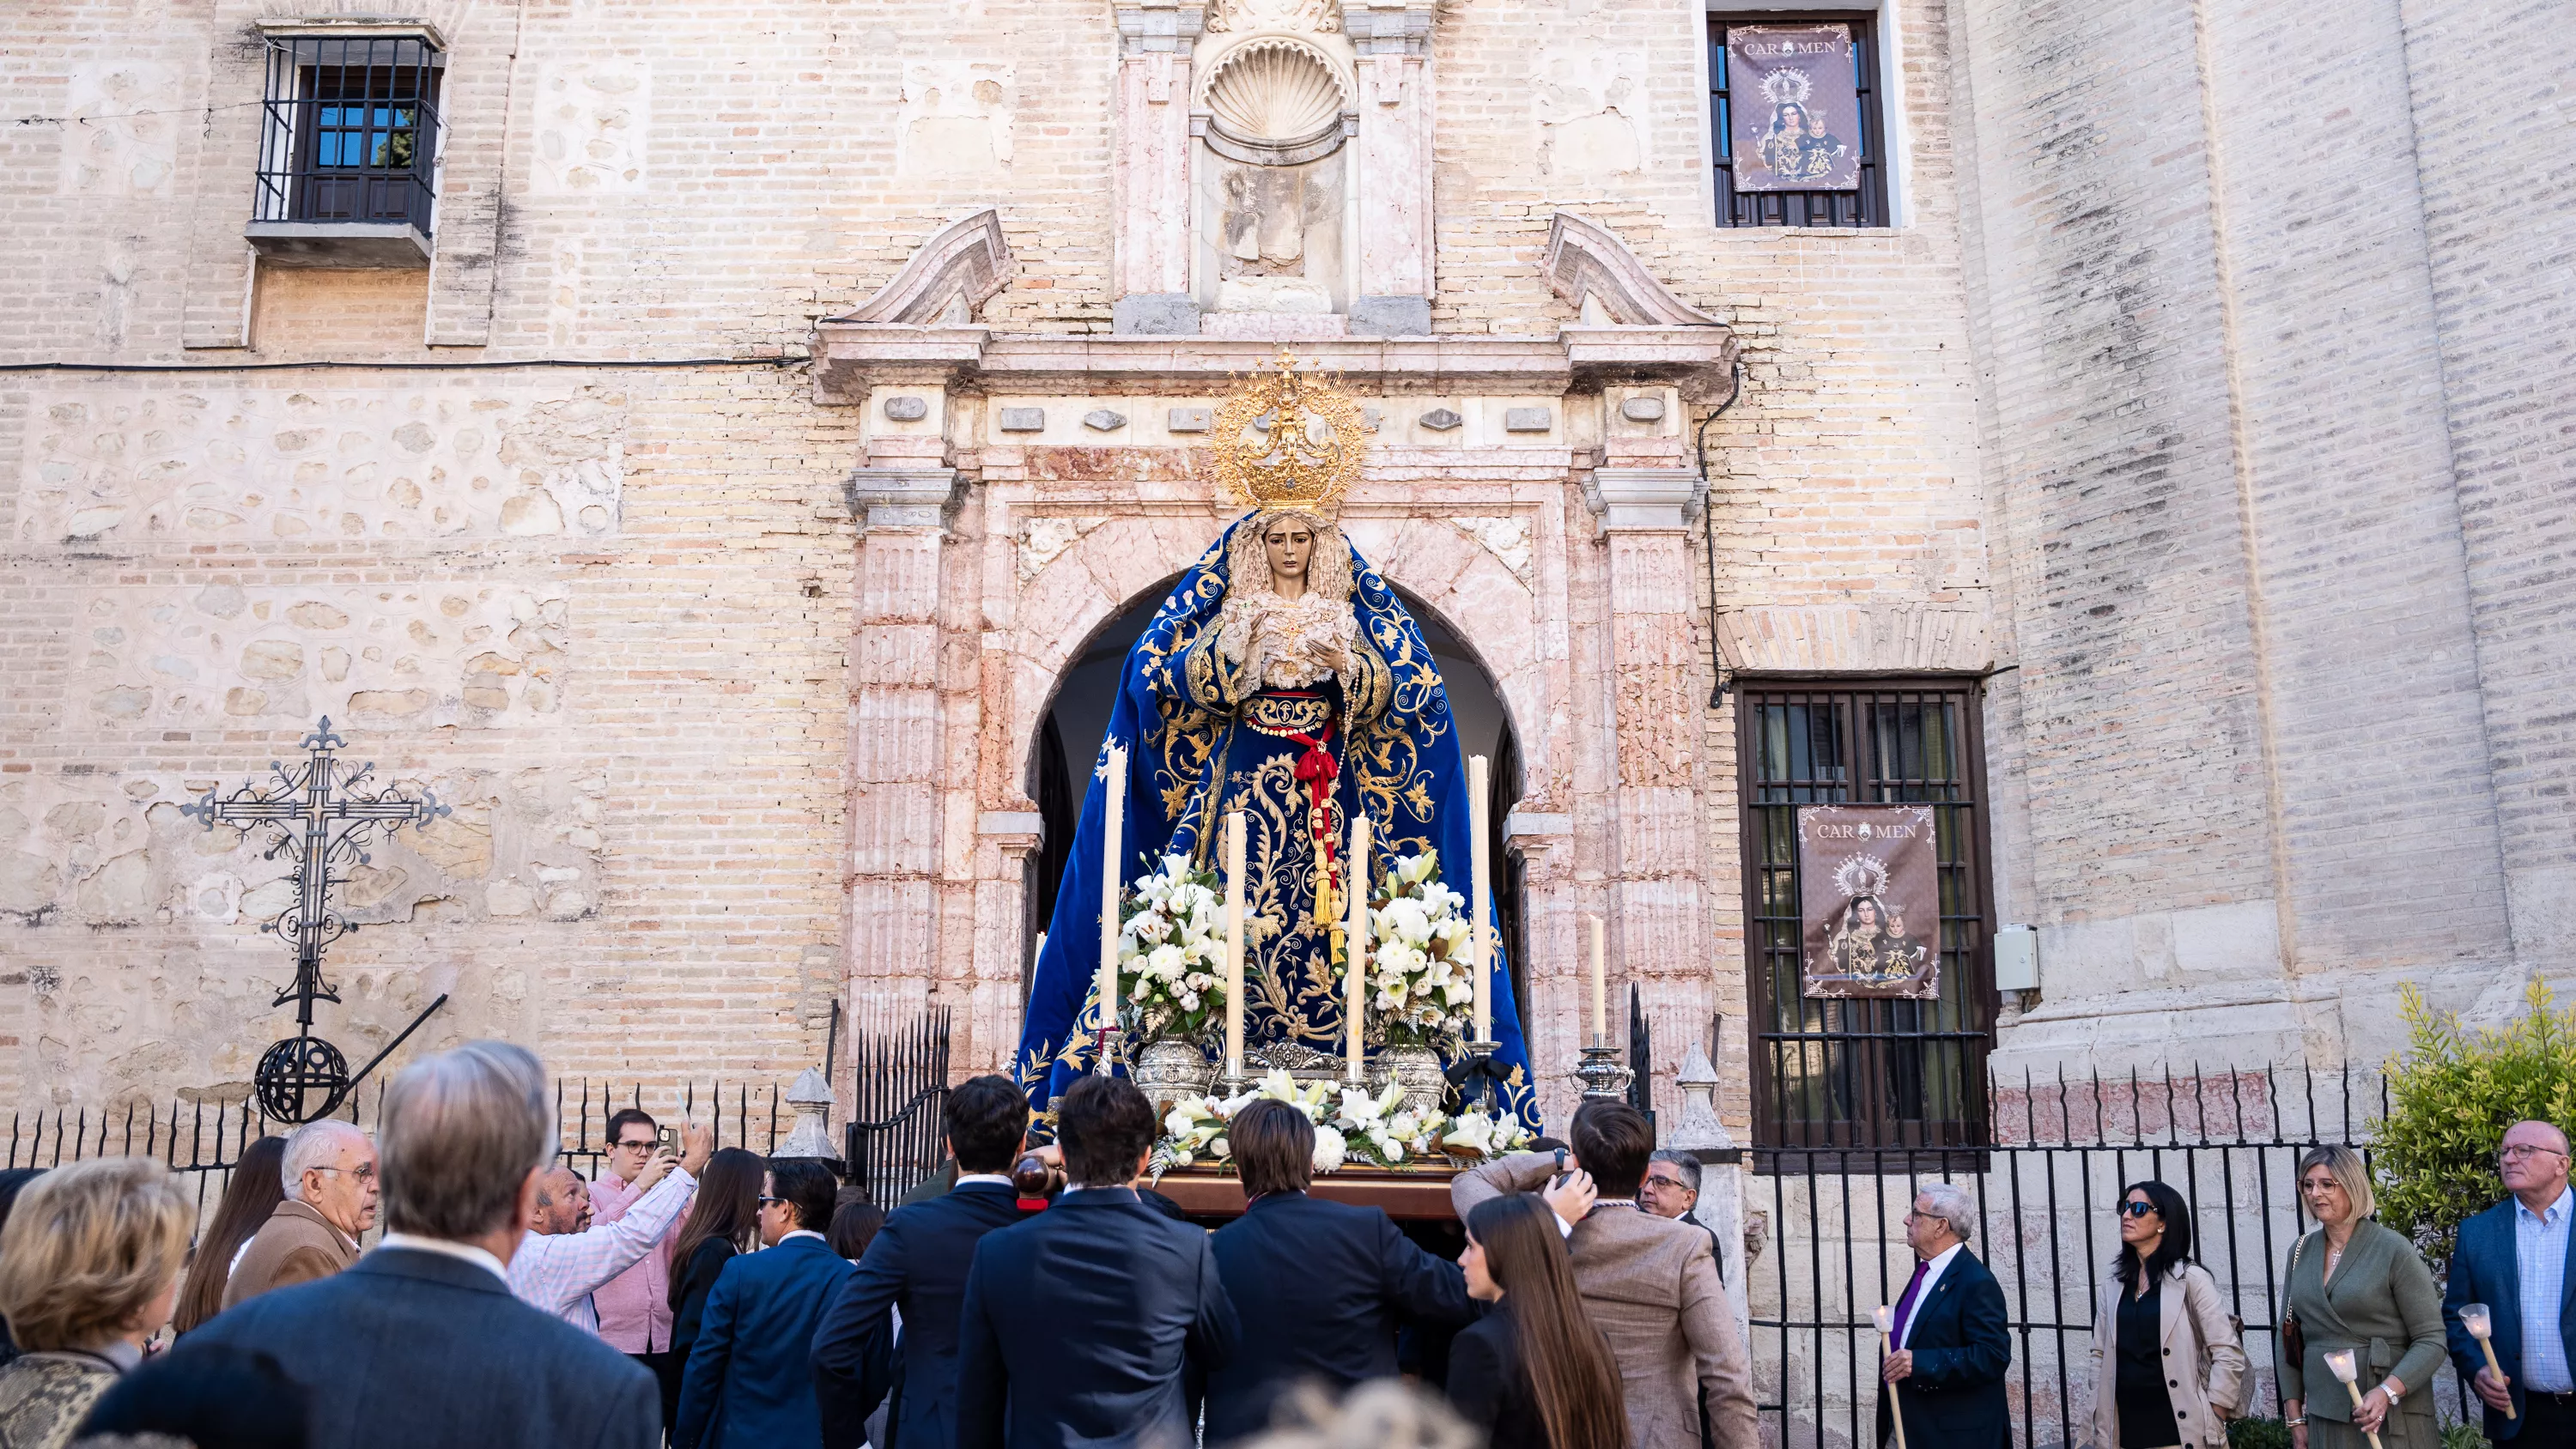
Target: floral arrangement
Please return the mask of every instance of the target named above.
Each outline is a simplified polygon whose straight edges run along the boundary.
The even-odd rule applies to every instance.
[[[1453,1118],[1436,1110],[1419,1111],[1403,1108],[1403,1087],[1393,1083],[1377,1095],[1331,1082],[1297,1083],[1287,1072],[1274,1069],[1257,1085],[1236,1097],[1189,1096],[1176,1101],[1163,1122],[1165,1134],[1152,1159],[1152,1176],[1198,1163],[1221,1164],[1231,1159],[1227,1123],[1246,1106],[1263,1099],[1286,1102],[1304,1112],[1316,1126],[1315,1172],[1330,1173],[1353,1161],[1388,1168],[1426,1160],[1472,1160],[1508,1153],[1526,1144],[1531,1134],[1512,1112],[1494,1116],[1472,1111]]]
[[[1137,878],[1123,895],[1118,949],[1122,1002],[1122,1027],[1138,1046],[1165,1039],[1196,1040],[1221,1019],[1225,1004],[1223,896],[1214,870],[1194,867],[1185,856],[1165,856],[1159,869]]]
[[[1472,972],[1473,926],[1462,913],[1466,899],[1441,881],[1436,849],[1389,860],[1380,891],[1370,902],[1371,936],[1367,982],[1370,1014],[1389,1045],[1437,1048],[1465,1037],[1476,988]],[[1337,979],[1347,971],[1346,958],[1337,958]]]

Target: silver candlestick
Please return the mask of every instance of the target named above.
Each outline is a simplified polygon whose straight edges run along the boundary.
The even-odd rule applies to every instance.
[[[1624,1100],[1634,1074],[1620,1062],[1621,1051],[1617,1048],[1597,1041],[1582,1049],[1582,1062],[1575,1074],[1582,1085],[1581,1097],[1586,1100]]]

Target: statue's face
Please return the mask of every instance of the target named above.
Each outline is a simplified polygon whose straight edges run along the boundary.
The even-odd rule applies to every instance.
[[[1306,575],[1314,544],[1313,530],[1303,522],[1282,521],[1271,524],[1263,536],[1273,580],[1302,580]]]

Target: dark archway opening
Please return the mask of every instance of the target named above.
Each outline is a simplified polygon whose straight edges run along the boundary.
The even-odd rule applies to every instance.
[[[1066,665],[1035,737],[1029,787],[1043,821],[1042,841],[1027,862],[1021,990],[1024,1000],[1034,972],[1037,940],[1051,916],[1067,860],[1089,771],[1108,722],[1125,657],[1180,575],[1176,574],[1140,594],[1127,608],[1098,628]],[[1504,850],[1504,821],[1522,794],[1522,760],[1515,733],[1492,677],[1446,622],[1411,594],[1399,589],[1438,665],[1457,725],[1462,757],[1484,752],[1491,758],[1491,858],[1495,863],[1498,924],[1526,1041],[1529,1026],[1522,873],[1519,862]]]

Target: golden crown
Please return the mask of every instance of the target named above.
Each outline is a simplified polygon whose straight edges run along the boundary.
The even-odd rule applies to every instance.
[[[1213,428],[1217,479],[1221,498],[1258,509],[1297,509],[1328,516],[1359,476],[1366,447],[1358,404],[1334,385],[1334,379],[1282,348],[1273,366],[1246,380],[1219,406]]]

